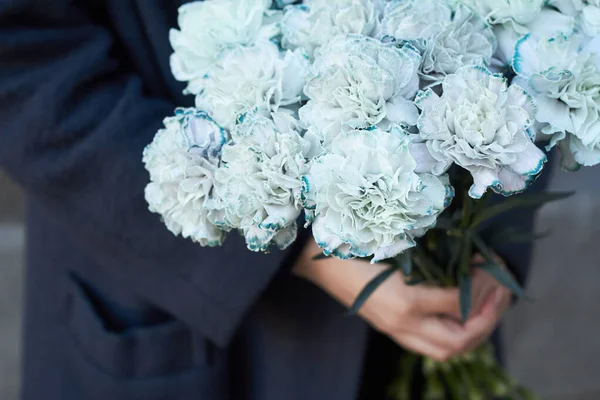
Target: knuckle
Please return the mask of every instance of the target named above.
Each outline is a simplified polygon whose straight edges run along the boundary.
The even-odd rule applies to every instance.
[[[452,351],[448,350],[444,350],[438,353],[436,357],[435,357],[437,361],[442,362],[446,362],[450,360],[454,355]]]
[[[471,341],[465,338],[461,338],[454,343],[453,346],[452,350],[457,354],[461,354],[465,352],[468,348]]]

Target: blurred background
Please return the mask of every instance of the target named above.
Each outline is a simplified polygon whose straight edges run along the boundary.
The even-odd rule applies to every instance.
[[[548,205],[538,213],[536,228],[539,233],[552,229],[552,235],[536,244],[528,291],[535,302],[521,302],[511,310],[505,321],[505,337],[509,370],[513,375],[548,400],[600,400],[600,183],[600,168],[586,168],[574,174],[561,172],[555,164],[550,190],[577,190],[577,194],[566,201]],[[0,171],[0,400],[16,400],[18,396],[20,361],[21,296],[23,279],[24,215],[23,199],[18,188]]]

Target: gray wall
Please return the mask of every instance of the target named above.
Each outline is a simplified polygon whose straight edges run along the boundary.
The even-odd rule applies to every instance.
[[[528,291],[536,301],[528,303],[522,301],[506,318],[506,343],[510,353],[510,369],[519,377],[550,399],[579,400],[600,400],[600,183],[600,167],[582,169],[576,173],[556,171],[550,184],[550,190],[577,190],[576,195],[565,201],[548,205],[539,212],[536,223],[538,232],[553,231],[551,236],[537,243]]]
[[[18,383],[18,377],[20,368],[19,357],[20,350],[19,345],[19,337],[21,321],[21,293],[23,254],[23,229],[22,225],[23,211],[23,201],[18,189],[0,172],[0,400],[13,400],[17,399]]]
[[[537,243],[528,291],[535,299],[534,303],[520,302],[506,317],[505,339],[508,352],[509,368],[514,375],[549,400],[600,400],[600,304],[600,235],[600,190],[599,167],[569,174],[558,171],[554,174],[551,186],[553,190],[578,190],[577,195],[566,201],[546,206],[538,215],[537,228],[539,232],[553,229],[553,236]],[[0,173],[0,400],[15,400],[17,391],[21,297],[23,230],[21,223],[23,211],[21,197],[13,185]]]

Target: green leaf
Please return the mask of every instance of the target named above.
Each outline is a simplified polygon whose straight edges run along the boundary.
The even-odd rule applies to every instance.
[[[410,286],[415,286],[419,284],[426,282],[424,281],[426,280],[421,277],[413,277],[415,278],[411,278],[404,281],[405,285]]]
[[[316,255],[311,259],[316,261],[330,258],[332,257],[323,253],[320,253]]]
[[[466,322],[470,313],[471,309],[472,297],[472,280],[471,275],[465,274],[461,274],[459,278],[459,288],[460,302],[460,306],[462,321]]]
[[[515,227],[507,227],[506,229],[500,230],[496,230],[491,236],[487,242],[490,247],[496,247],[508,244],[521,243],[527,243],[536,241],[547,237],[551,234],[550,230],[540,233],[535,233],[514,228]]]
[[[414,263],[417,267],[419,273],[426,281],[431,282],[439,282],[440,279],[444,277],[444,269],[439,266],[434,260],[432,260],[422,247],[423,246],[418,245],[413,248],[414,254]]]
[[[514,278],[510,272],[503,266],[496,263],[491,264],[477,265],[477,267],[485,271],[495,278],[499,283],[509,289],[512,293],[521,298],[529,299],[528,297],[523,289]]]
[[[478,249],[482,256],[486,259],[487,263],[492,264],[497,263],[497,260],[494,254],[488,245],[484,242],[480,236],[474,233],[471,233],[471,239],[476,248]]]
[[[396,268],[389,268],[379,273],[376,277],[375,277],[364,287],[355,300],[352,306],[348,312],[349,315],[355,315],[360,309],[366,301],[378,287],[388,279],[392,274],[396,272]]]
[[[434,228],[433,229],[447,230],[451,230],[457,228],[458,226],[457,222],[451,218],[445,217],[439,217],[436,222],[436,224]]]
[[[406,276],[410,276],[413,270],[412,259],[411,251],[410,250],[406,250],[398,256],[398,261],[404,275]]]
[[[449,244],[450,250],[450,255],[449,262],[447,266],[446,273],[449,276],[455,276],[454,273],[455,268],[458,263],[461,256],[462,248],[462,244],[460,240],[455,239]]]
[[[472,234],[472,239],[475,246],[486,260],[487,264],[479,265],[475,265],[487,272],[495,278],[499,283],[507,288],[517,296],[523,298],[527,297],[523,289],[514,278],[510,272],[502,265],[497,262],[491,250],[479,236],[475,234]]]
[[[537,208],[549,202],[561,200],[571,196],[575,193],[573,191],[569,192],[557,192],[522,194],[511,197],[506,199],[502,202],[488,207],[476,214],[471,222],[470,227],[472,229],[477,227],[486,221],[508,211],[518,208]]]

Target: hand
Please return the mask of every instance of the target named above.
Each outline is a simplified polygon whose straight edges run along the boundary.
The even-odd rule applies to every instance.
[[[482,271],[477,271],[473,277],[473,311],[465,325],[460,323],[459,289],[446,289],[421,286],[407,286],[404,282],[403,276],[399,273],[393,275],[374,292],[365,303],[359,313],[371,326],[389,336],[403,347],[440,361],[444,361],[476,348],[486,340],[493,331],[502,315],[509,305],[511,297],[509,291],[497,284],[494,279]],[[300,256],[294,269],[296,274],[315,283],[343,304],[349,307],[367,283],[386,267],[382,265],[371,265],[363,261],[355,260],[344,261],[332,258],[321,260],[311,260],[321,251],[314,241],[310,240]]]

